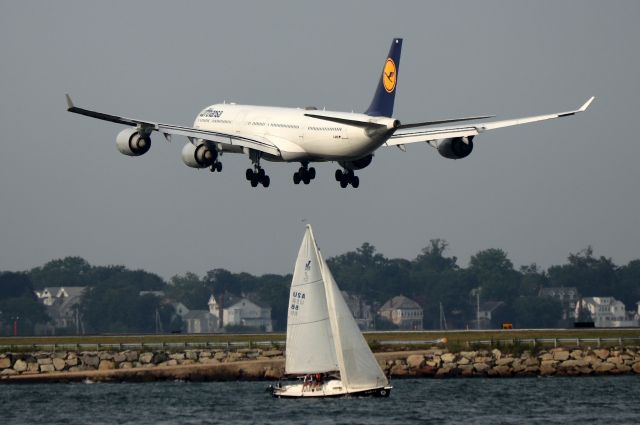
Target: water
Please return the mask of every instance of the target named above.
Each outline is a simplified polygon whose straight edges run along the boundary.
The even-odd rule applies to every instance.
[[[0,424],[304,424],[438,424],[442,423],[511,424],[533,423],[548,424],[580,424],[606,421],[612,424],[640,424],[640,375],[619,377],[543,378],[519,379],[454,379],[442,380],[424,379],[396,380],[390,399],[367,398],[303,400],[275,399],[265,392],[266,382],[220,382],[192,383],[184,382],[71,384],[32,384],[0,385]]]

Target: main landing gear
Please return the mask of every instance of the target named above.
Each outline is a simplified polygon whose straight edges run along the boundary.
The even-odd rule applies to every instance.
[[[212,172],[221,172],[222,170],[222,163],[218,160],[217,160],[211,165],[210,170]]]
[[[262,184],[265,188],[270,186],[270,178],[265,172],[263,168],[256,166],[255,169],[248,168],[246,171],[246,179],[250,182],[252,187],[256,187],[258,184]]]
[[[315,179],[316,175],[316,171],[314,167],[309,168],[307,163],[302,163],[302,165],[298,171],[293,174],[293,182],[297,185],[302,181],[305,185],[309,184],[311,180]]]
[[[359,188],[359,177],[354,174],[353,170],[344,170],[338,169],[335,173],[335,178],[340,184],[340,188],[346,188],[350,184],[355,188]]]

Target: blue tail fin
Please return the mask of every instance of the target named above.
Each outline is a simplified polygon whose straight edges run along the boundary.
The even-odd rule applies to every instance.
[[[368,116],[382,116],[391,117],[393,113],[394,102],[399,70],[402,42],[402,38],[397,38],[392,41],[390,50],[382,71],[381,78],[379,82],[373,99],[369,107],[365,112]]]

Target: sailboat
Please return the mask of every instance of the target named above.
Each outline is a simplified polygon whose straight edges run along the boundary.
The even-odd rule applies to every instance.
[[[302,378],[302,382],[286,385],[281,383],[271,388],[273,396],[297,398],[310,397],[369,396],[388,397],[392,388],[364,338],[329,269],[316,244],[311,226],[307,225],[297,258],[291,285],[287,324],[285,371],[286,376]]]

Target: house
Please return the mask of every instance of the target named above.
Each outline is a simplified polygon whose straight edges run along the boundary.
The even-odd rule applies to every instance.
[[[368,304],[359,296],[350,294],[344,291],[341,291],[344,299],[352,313],[356,322],[361,330],[367,330],[372,329],[374,323],[373,318],[372,307]]]
[[[74,328],[76,334],[81,334],[83,329],[82,323],[79,312],[79,307],[81,302],[81,298],[86,288],[84,287],[60,286],[62,287],[48,287],[44,288],[40,291],[35,291],[36,297],[44,304],[47,313],[51,319],[54,328]]]
[[[639,326],[639,322],[636,318],[632,317],[632,313],[627,313],[624,303],[612,297],[584,297],[576,304],[575,317],[579,317],[582,314],[586,313],[592,317],[595,327],[628,327]]]
[[[186,333],[212,333],[218,331],[218,318],[210,313],[208,310],[189,310],[180,317],[186,325]]]
[[[563,312],[562,315],[562,320],[574,322],[576,318],[575,311],[576,313],[576,306],[580,297],[580,295],[576,287],[550,287],[546,288],[541,288],[538,295],[540,297],[545,297],[555,299],[561,303]]]
[[[273,332],[273,325],[271,317],[271,308],[257,301],[244,296],[235,296],[231,294],[225,294],[220,297],[220,302],[212,295],[208,302],[210,314],[216,316],[218,321],[218,328],[225,328],[229,326],[241,327],[268,332]]]
[[[378,312],[381,317],[385,318],[397,326],[402,329],[421,330],[423,329],[423,309],[418,303],[402,295],[400,295],[390,299],[382,305]]]
[[[497,311],[504,307],[505,303],[501,301],[487,301],[480,304],[477,310],[477,318],[474,322],[476,329],[487,329],[499,327],[494,322]]]

